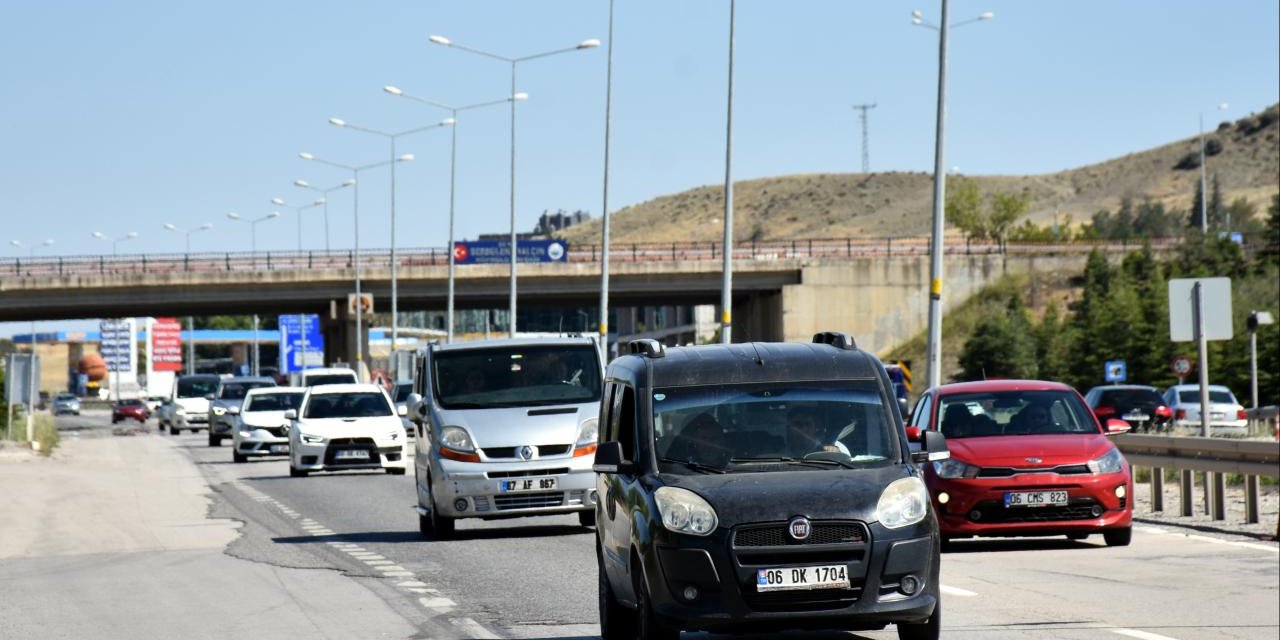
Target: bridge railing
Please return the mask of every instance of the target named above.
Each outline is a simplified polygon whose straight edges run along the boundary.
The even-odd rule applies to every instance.
[[[351,269],[354,265],[354,252],[350,250],[290,251],[170,253],[154,254],[59,256],[0,259],[0,277],[51,277],[85,275],[153,274],[183,272],[195,273],[294,270]],[[929,237],[907,237],[802,239],[765,241],[745,241],[734,244],[733,259],[759,261],[772,260],[918,256],[929,255]],[[723,243],[694,241],[663,243],[615,243],[611,245],[610,263],[633,263],[691,261],[717,261],[723,259]],[[944,246],[945,254],[995,254],[1086,253],[1096,248],[1111,251],[1128,250],[1137,245],[1123,242],[1079,241],[1068,242],[1000,244],[989,242],[948,241]],[[448,265],[448,253],[445,247],[397,248],[396,262],[400,267]],[[566,261],[576,263],[599,263],[602,255],[600,244],[570,245]],[[369,248],[360,251],[361,267],[382,268],[391,266],[390,251],[384,248]],[[1154,249],[1166,248],[1181,243],[1179,237],[1147,240]]]

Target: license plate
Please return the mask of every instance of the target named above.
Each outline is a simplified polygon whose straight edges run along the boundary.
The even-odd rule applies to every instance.
[[[538,477],[536,478],[526,478],[508,479],[500,480],[498,488],[499,492],[504,493],[530,491],[541,491],[556,490],[558,486],[556,477]]]
[[[335,459],[369,459],[369,453],[365,450],[340,450],[335,452]]]
[[[1221,419],[1225,418],[1226,413],[1216,412],[1211,412],[1211,418],[1214,419]]]
[[[285,444],[279,444],[275,445],[270,445],[270,453],[277,454],[275,453],[285,454],[289,453],[289,445]]]
[[[1140,421],[1144,422],[1149,420],[1150,416],[1140,413],[1131,413],[1123,416],[1125,420],[1136,421]]]
[[[1004,503],[1006,507],[1027,507],[1058,506],[1068,504],[1068,492],[1063,490],[1055,491],[1021,492],[1005,492]]]
[[[826,565],[828,566],[788,567],[759,569],[757,575],[757,592],[800,590],[835,588],[850,588],[846,565]]]

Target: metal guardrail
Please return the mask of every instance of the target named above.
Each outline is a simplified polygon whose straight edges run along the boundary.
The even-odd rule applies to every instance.
[[[1193,471],[1204,471],[1204,510],[1216,520],[1225,520],[1225,474],[1233,473],[1245,475],[1245,523],[1258,523],[1258,476],[1280,477],[1280,441],[1264,441],[1195,437],[1126,434],[1114,437],[1114,442],[1132,466],[1151,468],[1151,502],[1153,511],[1164,511],[1164,468],[1179,469],[1181,515],[1193,516]]]
[[[350,250],[326,251],[284,251],[140,254],[128,255],[52,256],[0,259],[0,276],[55,277],[82,275],[109,275],[187,272],[217,272],[338,269],[352,269],[355,253]],[[763,261],[788,259],[926,256],[929,250],[929,237],[909,237],[801,239],[777,241],[748,241],[736,243],[733,250],[733,260]],[[615,243],[611,245],[610,263],[638,263],[721,260],[723,244],[715,242],[674,242],[670,243]],[[1108,251],[1127,251],[1137,245],[1132,243],[1083,241],[1046,243],[1007,243],[951,241],[944,248],[947,255],[990,255],[1075,254],[1086,253],[1096,248]],[[397,248],[397,264],[402,267],[447,265],[449,253],[444,247]],[[601,245],[571,245],[566,260],[572,263],[598,263],[601,258]],[[370,249],[360,250],[362,266],[370,268],[387,268],[391,262],[389,249]],[[1151,239],[1147,242],[1155,249],[1171,248],[1181,242],[1180,238]]]

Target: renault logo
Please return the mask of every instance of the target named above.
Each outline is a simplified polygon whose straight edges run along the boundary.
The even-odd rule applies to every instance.
[[[523,446],[519,449],[519,456],[525,460],[529,460],[533,458],[534,452],[532,447],[527,445]]]
[[[791,537],[799,542],[805,540],[811,535],[811,524],[809,520],[802,516],[793,518],[789,523],[788,530]]]

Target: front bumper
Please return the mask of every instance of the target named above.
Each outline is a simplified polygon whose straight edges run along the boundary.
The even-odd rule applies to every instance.
[[[297,469],[311,471],[364,470],[371,469],[406,468],[407,447],[404,438],[376,440],[368,437],[354,437],[350,438],[328,438],[318,443],[311,443],[289,440],[291,464]],[[362,457],[348,457],[351,451],[364,452]]]
[[[237,453],[247,456],[289,455],[289,440],[286,433],[277,435],[266,429],[248,429],[239,431],[233,432],[233,447]],[[278,449],[283,445],[283,450]]]
[[[209,430],[213,435],[232,436],[237,421],[235,416],[228,414],[218,415],[211,412],[206,418]]]
[[[177,429],[189,429],[196,430],[209,428],[208,415],[196,413],[191,414],[183,413],[174,413],[174,423]]]
[[[742,530],[764,528],[758,524],[729,530],[723,528],[704,539],[661,531],[654,541],[657,552],[642,560],[656,616],[681,629],[725,632],[794,629],[822,629],[869,630],[900,622],[922,622],[932,614],[939,600],[938,567],[939,544],[930,518],[916,525],[897,531],[855,522],[833,524],[861,527],[865,536],[861,541],[818,544],[783,543],[777,546],[745,546],[738,542]],[[759,569],[802,567],[845,564],[850,578],[850,588],[760,592],[756,586]],[[906,576],[915,577],[919,586],[909,596],[900,590]],[[765,525],[785,530],[786,521]],[[689,586],[697,591],[693,599],[685,598]]]
[[[1248,432],[1248,420],[1216,421],[1210,420],[1210,436],[1245,436]],[[1198,434],[1202,428],[1200,421],[1196,420],[1176,420],[1173,424],[1179,431],[1192,431]]]
[[[1024,474],[1007,477],[960,479],[942,479],[931,473],[927,479],[935,511],[938,515],[940,531],[945,536],[1027,536],[1098,532],[1103,530],[1123,528],[1131,526],[1133,487],[1129,473],[1125,471],[1109,474],[1058,475],[1053,473]],[[1010,492],[1067,490],[1069,504],[1062,506],[1004,507],[1005,494]],[[941,498],[943,494],[947,495],[945,504]]]
[[[431,474],[431,494],[441,514],[454,518],[476,517],[495,518],[566,513],[593,510],[595,505],[595,475],[591,468],[592,456],[546,458],[525,462],[463,462],[445,459],[438,460],[442,469]],[[500,491],[500,481],[548,477],[556,478],[556,489],[507,492]],[[465,502],[465,509],[456,508]]]

